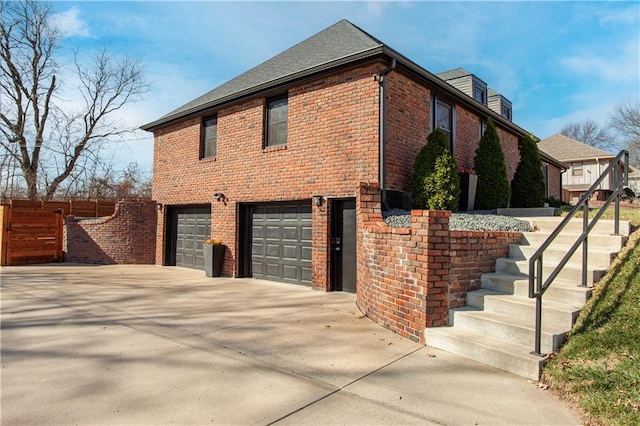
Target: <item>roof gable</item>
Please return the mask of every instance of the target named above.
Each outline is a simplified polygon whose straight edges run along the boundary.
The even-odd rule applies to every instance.
[[[574,160],[605,159],[616,157],[614,155],[578,141],[559,133],[542,140],[538,144],[539,148],[559,160],[564,162]]]
[[[214,105],[228,97],[235,96],[250,90],[309,70],[383,46],[381,42],[348,21],[344,19],[299,43],[270,59],[162,117],[159,121],[164,121],[179,117],[193,110],[205,108],[209,105]]]

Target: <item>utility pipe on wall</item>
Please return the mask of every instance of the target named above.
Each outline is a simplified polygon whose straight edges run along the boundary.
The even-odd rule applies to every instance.
[[[379,76],[374,76],[374,79],[379,82],[379,179],[381,190],[382,204],[384,210],[388,208],[386,200],[386,178],[385,155],[386,148],[385,131],[386,109],[386,76],[396,68],[396,59],[392,57],[390,65],[381,72]]]

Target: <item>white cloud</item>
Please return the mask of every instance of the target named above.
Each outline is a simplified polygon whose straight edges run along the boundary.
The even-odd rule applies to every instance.
[[[64,37],[91,37],[91,33],[89,28],[85,21],[80,18],[80,10],[75,6],[66,11],[57,13],[51,15],[51,21],[53,25],[59,28]]]
[[[637,25],[640,17],[638,5],[636,4],[625,9],[618,9],[610,10],[602,9],[600,12],[599,23],[604,26],[608,25],[617,26],[615,25],[633,24]]]
[[[637,81],[640,65],[639,55],[640,49],[640,42],[633,39],[617,48],[607,46],[603,53],[599,53],[593,47],[586,51],[581,52],[575,55],[561,60],[561,64],[566,67],[569,71],[581,75],[593,76],[599,79],[617,82],[622,82]]]

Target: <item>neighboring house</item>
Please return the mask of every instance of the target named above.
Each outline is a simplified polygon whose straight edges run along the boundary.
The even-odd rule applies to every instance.
[[[640,168],[630,166],[628,173],[628,185],[635,193],[636,197],[640,197]]]
[[[615,157],[615,155],[601,150],[561,134],[556,134],[539,142],[538,146],[540,150],[565,163],[570,167],[562,176],[563,201],[573,203],[577,202],[580,196],[590,188]],[[599,200],[604,200],[611,194],[613,186],[612,177],[602,182],[594,197]]]
[[[361,182],[379,182],[385,203],[389,207],[405,205],[414,158],[436,125],[445,131],[459,167],[470,169],[485,121],[490,117],[496,123],[511,180],[519,160],[518,142],[528,133],[500,113],[442,80],[351,23],[343,20],[142,128],[155,133],[153,195],[159,207],[156,264],[203,268],[202,241],[209,236],[223,241],[227,248],[223,274],[238,277],[254,277],[311,286],[316,289],[356,291],[356,258],[367,253],[356,253],[355,194]],[[560,166],[552,165],[560,175]]]

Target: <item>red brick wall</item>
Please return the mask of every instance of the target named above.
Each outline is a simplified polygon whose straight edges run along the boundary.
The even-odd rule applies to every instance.
[[[363,184],[356,201],[358,220],[358,267],[357,304],[360,310],[377,323],[407,338],[424,343],[424,328],[447,324],[448,309],[464,305],[467,291],[479,288],[480,274],[495,270],[495,259],[507,256],[509,244],[519,242],[521,233],[499,232],[448,231],[450,212],[444,211],[412,210],[412,228],[389,228],[382,219],[380,205],[380,186]]]
[[[430,103],[431,94],[429,90],[397,72],[393,72],[387,75],[387,91],[386,164],[386,187],[389,189],[407,191],[409,188],[410,180],[416,155],[425,144],[430,131]]]
[[[288,90],[289,121],[287,146],[263,149],[263,121],[264,99],[254,99],[218,111],[217,155],[215,159],[199,160],[200,132],[200,119],[191,119],[155,131],[153,198],[166,206],[211,203],[212,219],[212,236],[220,239],[228,246],[223,274],[237,276],[237,220],[238,203],[295,200],[311,200],[313,195],[336,197],[355,197],[359,181],[378,180],[378,83],[371,77],[385,68],[383,63],[363,66],[299,85]],[[314,287],[327,289],[328,220],[325,212],[314,209],[313,264],[325,269],[314,271]],[[164,214],[159,217],[156,263],[164,263]],[[229,199],[226,204],[214,201],[215,192],[223,192]]]
[[[455,155],[458,168],[473,168],[475,155],[480,139],[480,118],[459,106],[456,106],[456,136]]]
[[[156,203],[151,201],[131,200],[124,200],[117,203],[115,211],[112,216],[100,218],[77,218],[73,216],[67,216],[65,222],[65,262],[71,262],[101,264],[153,264],[155,260],[156,238]]]
[[[431,131],[431,91],[407,77],[397,70],[387,75],[387,98],[386,157],[387,161],[386,172],[386,185],[388,189],[408,191],[415,158],[419,150],[426,144],[426,140]],[[455,145],[455,156],[458,168],[473,168],[475,154],[480,138],[480,117],[459,105],[455,105],[455,126],[456,130]],[[518,137],[503,129],[497,128],[507,165],[509,181],[513,178],[519,160]]]
[[[509,245],[520,243],[522,234],[518,232],[489,232],[467,231],[449,231],[449,246],[450,265],[449,276],[449,309],[466,305],[466,292],[480,289],[481,282],[480,278],[483,273],[495,272],[495,259],[508,257]]]
[[[548,165],[548,193],[549,197],[553,197],[557,199],[557,200],[561,200],[561,171],[559,168],[552,165]]]
[[[500,128],[497,128],[497,132],[499,137],[503,152],[507,169],[507,177],[510,182],[513,178],[520,159],[520,155],[518,145],[518,137]]]

